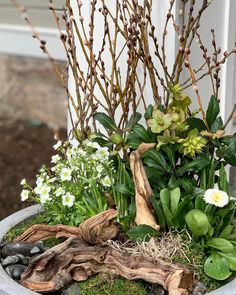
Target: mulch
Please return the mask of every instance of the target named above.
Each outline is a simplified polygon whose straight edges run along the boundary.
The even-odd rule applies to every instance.
[[[55,143],[53,130],[52,130],[42,123],[31,121],[24,122],[20,121],[3,124],[0,127],[0,220],[12,213],[28,205],[27,203],[22,203],[20,199],[20,193],[22,189],[20,182],[25,177],[32,186],[35,182],[35,178],[38,171],[43,164],[49,165],[50,163],[51,157],[55,152],[52,147]],[[66,137],[66,130],[60,130],[60,137],[65,140]]]

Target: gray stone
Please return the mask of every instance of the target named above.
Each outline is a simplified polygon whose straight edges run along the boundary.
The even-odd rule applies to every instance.
[[[28,260],[24,255],[18,254],[17,255],[9,256],[2,260],[2,265],[5,266],[6,266],[18,263],[19,262],[25,265],[29,264],[28,263]]]
[[[41,251],[39,247],[35,246],[30,250],[30,254],[34,255],[37,254],[41,253]]]
[[[12,242],[3,247],[2,252],[2,257],[5,258],[8,256],[11,256],[17,254],[21,254],[25,256],[29,256],[31,255],[32,245],[28,243],[20,242]]]
[[[62,292],[62,295],[79,295],[80,293],[80,288],[78,284],[76,283],[74,284],[73,284]]]
[[[199,282],[197,282],[194,287],[192,292],[191,295],[202,295],[206,293],[207,289],[203,283]]]
[[[20,280],[22,274],[26,269],[27,267],[23,265],[17,264],[15,265],[11,265],[6,267],[5,270],[8,275],[15,280]]]

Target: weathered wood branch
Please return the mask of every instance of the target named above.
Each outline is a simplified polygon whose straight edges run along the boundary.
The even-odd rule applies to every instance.
[[[109,209],[88,219],[81,223],[79,227],[68,226],[62,225],[51,226],[43,224],[33,225],[21,235],[14,240],[18,242],[24,241],[32,243],[41,240],[45,240],[51,237],[55,237],[58,238],[63,237],[67,238],[74,237],[81,237],[83,240],[92,245],[96,244],[99,241],[106,241],[114,238],[118,235],[119,231],[118,225],[114,224],[113,220],[117,215],[117,211],[113,209]]]
[[[27,270],[22,277],[22,285],[34,291],[42,293],[59,290],[70,283],[72,280],[81,281],[85,280],[90,276],[99,272],[105,272],[122,276],[130,280],[142,279],[152,283],[161,284],[169,293],[169,295],[188,295],[192,288],[194,279],[192,274],[184,268],[179,266],[167,263],[159,259],[154,261],[144,257],[138,257],[132,256],[107,244],[91,246],[79,238],[71,238],[40,255],[32,259]]]
[[[135,190],[136,212],[136,216],[135,221],[137,225],[141,224],[145,224],[150,226],[159,231],[160,227],[156,222],[153,212],[153,209],[151,204],[150,199],[153,193],[146,175],[143,164],[141,158],[141,154],[157,145],[153,143],[147,144],[149,143],[141,143],[137,150],[133,151],[130,156],[130,165],[135,185]]]

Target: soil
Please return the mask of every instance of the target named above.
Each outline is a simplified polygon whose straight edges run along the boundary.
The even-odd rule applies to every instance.
[[[5,123],[0,125],[0,220],[12,213],[20,209],[29,205],[29,203],[21,202],[20,197],[21,188],[20,181],[25,177],[32,186],[35,182],[35,177],[40,167],[44,164],[49,165],[51,157],[55,152],[52,147],[55,143],[53,131],[41,122],[35,121],[15,122]],[[66,139],[66,131],[61,129],[58,136],[62,139]]]

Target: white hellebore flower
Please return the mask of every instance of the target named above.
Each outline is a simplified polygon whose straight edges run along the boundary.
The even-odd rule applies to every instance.
[[[22,190],[21,195],[21,200],[24,201],[28,199],[29,197],[29,195],[30,191],[28,190]]]
[[[112,184],[112,182],[110,178],[108,177],[110,176],[106,176],[102,179],[101,180],[101,184],[105,187],[110,187]]]
[[[65,168],[62,168],[60,175],[62,181],[66,181],[69,180],[67,181],[71,180],[72,176],[71,175],[72,171],[68,168],[64,167]]]
[[[75,200],[75,196],[71,194],[68,192],[66,194],[62,196],[62,203],[64,206],[71,207],[73,206]]]
[[[206,203],[214,205],[218,207],[223,207],[228,204],[229,200],[229,197],[227,193],[218,189],[213,188],[215,189],[210,189],[206,190],[204,195],[204,199]]]
[[[55,191],[55,194],[57,197],[62,195],[66,193],[65,192],[64,188],[60,187]]]
[[[97,172],[100,173],[104,170],[104,168],[102,164],[98,164],[96,167]]]
[[[25,178],[21,180],[20,184],[22,185],[26,185],[26,179]]]
[[[62,143],[63,142],[59,140],[54,146],[53,144],[53,147],[56,151],[60,146],[61,148]]]
[[[109,155],[109,149],[107,147],[104,147],[100,148],[96,151],[95,156],[95,158],[103,159],[107,159]]]
[[[51,163],[56,163],[60,161],[61,157],[57,154],[55,155],[53,155],[51,159]]]

